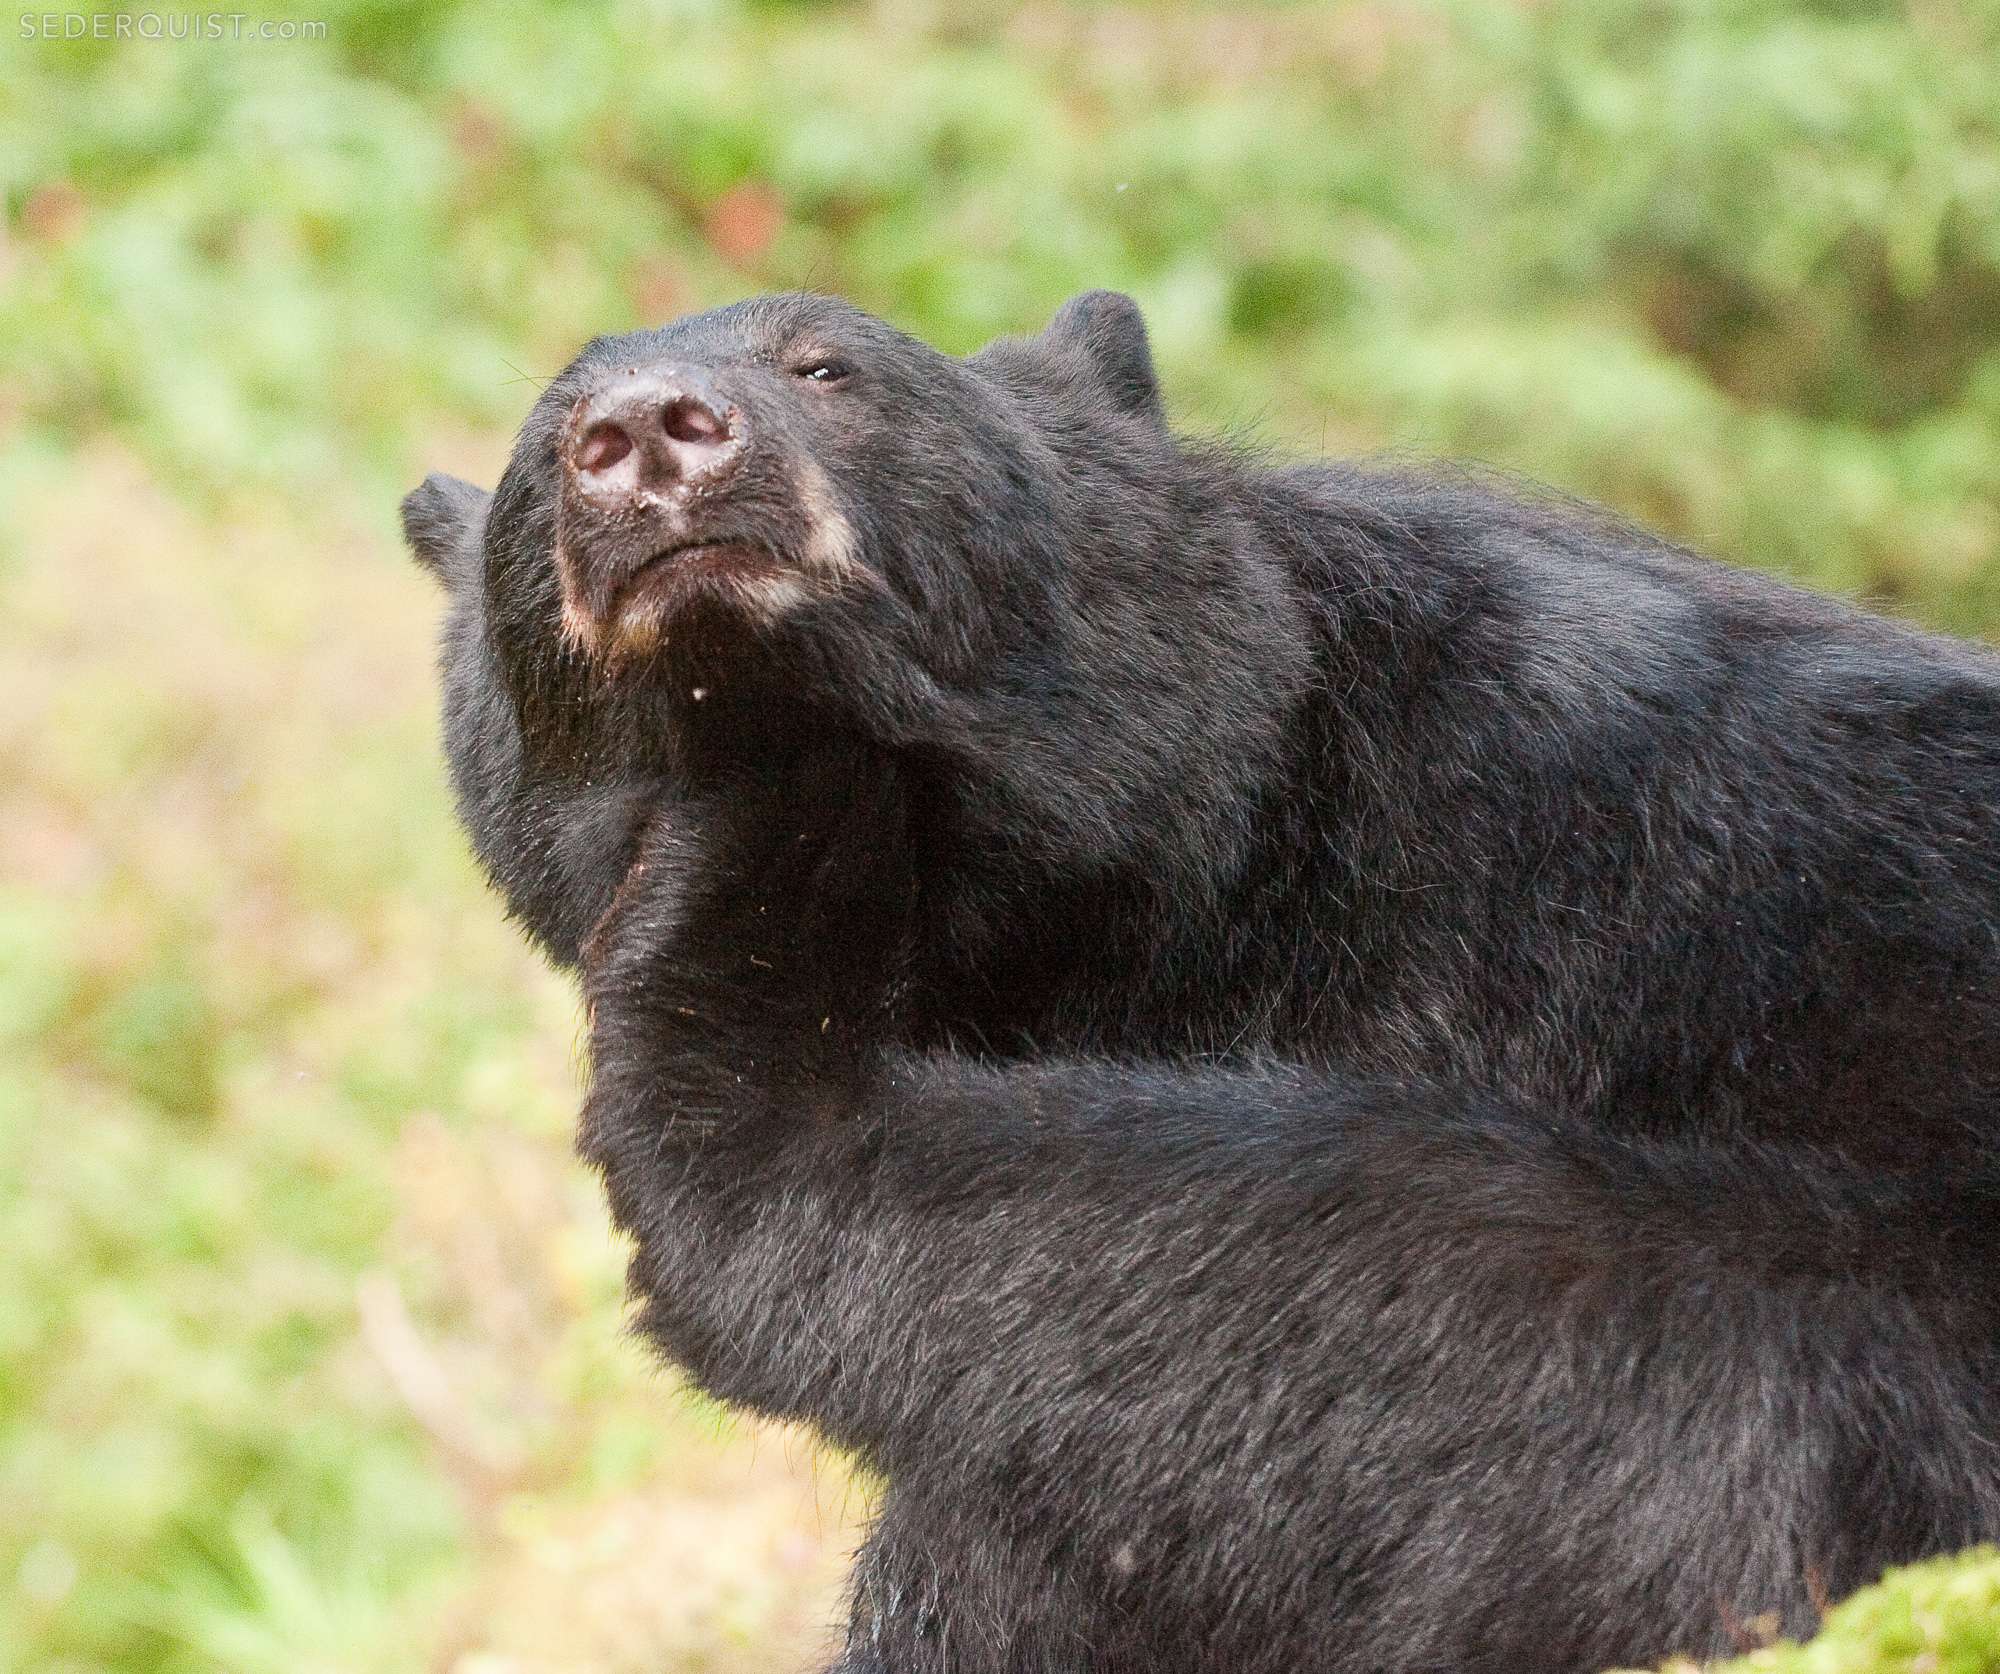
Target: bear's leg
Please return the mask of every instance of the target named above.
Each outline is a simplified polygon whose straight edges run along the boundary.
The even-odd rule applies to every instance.
[[[875,1652],[864,1646],[849,1645],[832,1664],[826,1665],[819,1674],[893,1674],[890,1665]]]
[[[851,1576],[849,1642],[844,1656],[828,1674],[1098,1674],[1121,1667],[1108,1617],[1073,1585],[1060,1560],[1025,1530],[1006,1531],[1000,1507],[984,1505],[960,1483],[947,1487],[938,1482],[909,1480],[892,1484]]]
[[[1790,1632],[1883,1567],[2000,1534],[2000,1396],[1991,1347],[2000,1337],[2000,1181],[1972,1170],[1884,1180],[1812,1152],[1629,1140],[1467,1091],[1392,1087],[1296,1069],[1048,1061],[1005,1069],[893,1049],[909,877],[894,779],[835,762],[806,804],[757,812],[746,795],[659,834],[589,961],[594,1077],[584,1141],[637,1248],[632,1273],[648,1333],[718,1397],[812,1423],[889,1478],[893,1501],[861,1570],[861,1639],[897,1673],[1161,1669],[1183,1674],[1378,1674],[1389,1667],[1584,1670],[1728,1650],[1733,1626],[1769,1614]]]

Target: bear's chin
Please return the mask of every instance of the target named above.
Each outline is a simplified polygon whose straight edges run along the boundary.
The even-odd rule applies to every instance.
[[[620,604],[609,625],[606,645],[593,660],[600,692],[624,710],[678,776],[700,781],[713,775],[755,770],[790,758],[803,740],[822,731],[837,704],[825,684],[826,659],[803,652],[811,590],[805,581],[768,558],[737,568],[723,561],[703,562],[699,572],[665,577]]]

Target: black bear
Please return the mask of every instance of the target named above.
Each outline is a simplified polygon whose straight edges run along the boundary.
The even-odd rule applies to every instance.
[[[831,298],[774,296],[592,345],[542,395],[495,493],[433,476],[404,505],[413,550],[446,581],[445,738],[464,819],[483,863],[530,934],[585,980],[594,1071],[580,1139],[635,1247],[631,1281],[653,1340],[718,1396],[810,1422],[881,1470],[889,1487],[857,1569],[844,1671],[1579,1669],[1729,1649],[1904,1560],[2000,1536],[2000,667],[1987,654],[1688,556],[1596,513],[1451,476],[1271,462],[1169,431],[1137,309],[1102,292],[1070,302],[1043,334],[954,360]]]

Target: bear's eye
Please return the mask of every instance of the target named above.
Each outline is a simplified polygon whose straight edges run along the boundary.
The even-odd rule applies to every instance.
[[[828,358],[806,362],[793,369],[795,375],[805,380],[823,384],[834,384],[845,380],[850,374],[852,369],[848,364],[836,359]]]

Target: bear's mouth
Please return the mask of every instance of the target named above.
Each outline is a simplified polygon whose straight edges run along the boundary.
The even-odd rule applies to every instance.
[[[676,619],[698,603],[766,624],[802,600],[806,591],[795,569],[762,544],[735,537],[703,537],[663,546],[618,577],[593,600],[580,582],[573,554],[564,554],[564,626],[566,634],[587,653],[622,664],[659,648]]]
[[[630,601],[662,586],[691,586],[708,580],[733,581],[752,574],[774,577],[783,572],[773,554],[741,539],[709,538],[689,541],[664,548],[645,559],[615,587],[610,604],[614,615]]]
[[[615,623],[635,611],[657,611],[661,625],[697,596],[715,592],[751,608],[768,609],[779,604],[778,594],[798,590],[793,571],[766,548],[746,541],[725,538],[698,540],[669,547],[646,559],[613,590],[609,611]]]

